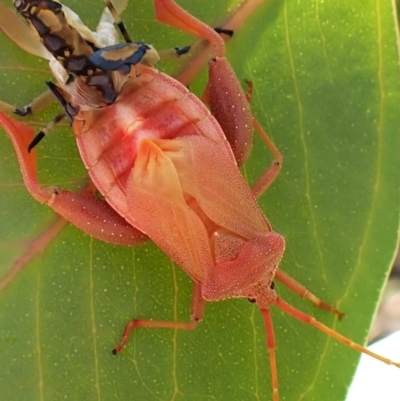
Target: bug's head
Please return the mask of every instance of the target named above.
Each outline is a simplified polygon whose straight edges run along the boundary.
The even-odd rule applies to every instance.
[[[28,20],[29,20],[36,16],[41,12],[46,11],[44,12],[51,11],[52,13],[56,13],[61,10],[62,6],[60,3],[50,0],[42,1],[44,0],[14,0],[14,5],[17,11]]]

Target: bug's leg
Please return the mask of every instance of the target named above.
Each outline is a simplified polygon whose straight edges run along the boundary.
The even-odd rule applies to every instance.
[[[36,159],[35,152],[28,153],[27,149],[35,134],[31,128],[0,113],[0,124],[11,139],[18,158],[24,182],[29,192],[36,200],[49,206],[60,215],[86,233],[100,240],[120,245],[137,245],[145,242],[149,238],[141,232],[130,225],[103,200],[97,197],[92,188],[86,188],[77,192],[72,192],[56,188],[42,188],[38,181],[36,171]]]
[[[16,108],[6,103],[0,101],[0,111],[4,112],[8,114],[16,114],[21,117],[33,114],[45,108],[53,102],[55,101],[53,94],[49,89],[40,95],[36,98],[30,103],[22,108]],[[54,126],[66,116],[65,112],[62,112],[55,117],[48,123],[44,126],[42,130],[36,134],[32,141],[27,148],[28,152],[30,152],[48,133]]]
[[[255,196],[258,197],[268,188],[278,175],[281,169],[283,157],[256,119],[254,117],[253,120],[254,128],[276,159],[271,164],[252,187],[252,191]],[[341,319],[344,315],[344,314],[317,297],[312,293],[303,285],[285,273],[280,269],[278,269],[275,274],[275,278],[292,291],[303,298],[307,299],[318,307],[326,310],[337,315]],[[253,87],[252,82],[246,81],[248,88],[246,95],[247,100],[250,102],[252,97]]]
[[[274,159],[270,166],[263,173],[252,187],[252,191],[255,197],[259,197],[272,183],[278,175],[281,169],[283,159],[282,155],[257,120],[252,114],[251,116],[254,130],[257,132],[261,139],[271,152],[274,157]],[[246,80],[247,87],[247,91],[245,94],[247,102],[250,103],[253,93],[253,82]]]
[[[255,130],[260,136],[263,141],[270,150],[273,155],[274,155],[275,159],[251,188],[254,196],[259,197],[268,188],[278,175],[281,169],[283,157],[256,119],[253,120]],[[275,278],[291,290],[300,296],[310,301],[318,307],[319,307],[337,315],[341,319],[344,315],[344,314],[317,297],[312,293],[303,285],[285,273],[280,268],[276,272]],[[251,89],[247,96],[251,98]]]
[[[16,108],[13,106],[9,104],[2,101],[0,101],[0,111],[5,112],[3,113],[11,114],[15,112]]]
[[[273,393],[273,401],[279,401],[278,386],[278,376],[276,364],[275,347],[276,349],[274,331],[272,319],[269,309],[260,309],[262,314],[265,326],[267,347],[269,355],[270,363],[271,380]]]
[[[337,315],[339,319],[343,318],[344,314],[336,309],[332,306],[323,301],[317,297],[312,293],[303,285],[288,275],[279,268],[276,273],[274,278],[279,281],[288,288],[295,293],[304,298],[310,301],[318,307],[326,310]]]
[[[270,150],[274,157],[274,159],[270,166],[266,168],[266,169],[262,174],[252,186],[251,188],[254,195],[257,198],[263,194],[266,190],[272,183],[278,175],[281,169],[283,159],[282,155],[271,140],[267,134],[255,118],[253,118],[253,127],[269,150]]]
[[[26,105],[21,108],[17,108],[7,103],[0,101],[0,111],[4,112],[8,114],[16,114],[23,117],[24,116],[33,114],[39,111],[44,109],[51,104],[55,100],[52,94],[49,90],[42,93],[34,99],[30,103]]]
[[[192,293],[191,315],[190,322],[159,321],[139,319],[135,319],[128,323],[123,333],[120,343],[113,349],[112,353],[115,355],[123,349],[127,342],[132,330],[139,327],[146,328],[160,328],[177,329],[190,330],[194,329],[201,320],[204,313],[205,301],[201,295],[201,285],[194,282],[193,295]]]
[[[253,119],[254,127],[256,131],[269,149],[275,158],[272,163],[264,172],[252,187],[252,191],[255,197],[260,197],[272,183],[278,175],[281,169],[283,157],[256,119]],[[280,268],[276,272],[275,278],[291,290],[300,296],[310,301],[318,307],[326,310],[337,315],[341,319],[344,315],[344,314],[317,297],[312,293],[303,285],[285,273]],[[249,98],[251,95],[251,91],[248,96]]]
[[[27,105],[23,106],[25,107],[15,109],[14,113],[20,116],[25,116],[27,115],[36,113],[48,107],[51,103],[55,101],[55,100],[51,91],[50,90],[46,90],[46,91],[42,93],[34,99]]]
[[[270,139],[267,134],[255,118],[253,118],[253,123],[255,129],[271,152],[276,158],[252,187],[253,194],[257,197],[263,193],[275,179],[281,170],[282,162],[282,156],[274,144]],[[278,269],[275,274],[275,278],[292,291],[302,297],[310,301],[318,307],[326,310],[337,315],[341,319],[344,315],[344,314],[317,297],[312,293],[303,285],[285,273],[280,269]],[[249,103],[251,100],[253,90],[253,86],[250,81],[246,81],[248,89],[246,96]]]
[[[393,365],[400,368],[400,363],[391,360],[375,353],[371,351],[359,344],[355,343],[351,340],[328,327],[318,321],[313,317],[308,315],[301,311],[295,308],[281,299],[282,298],[277,297],[275,301],[275,305],[279,308],[286,313],[299,320],[303,322],[311,325],[323,332],[357,351],[368,355],[389,365]]]
[[[181,57],[189,52],[191,47],[189,46],[185,46],[180,48],[179,47],[175,47],[171,49],[169,49],[158,51],[158,54],[160,58],[160,60],[165,60],[176,59]]]

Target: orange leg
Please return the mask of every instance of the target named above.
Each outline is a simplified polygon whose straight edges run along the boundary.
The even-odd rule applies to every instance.
[[[331,329],[315,319],[315,318],[304,313],[277,297],[275,301],[276,306],[278,307],[286,313],[303,322],[311,325],[330,336],[343,343],[349,347],[357,351],[368,355],[387,364],[400,367],[400,363],[391,360],[383,357],[373,352]],[[269,309],[260,309],[262,314],[266,330],[267,346],[269,354],[272,386],[273,394],[273,401],[279,401],[278,386],[278,378],[275,353],[275,338],[271,314]],[[285,281],[285,285],[288,285],[287,278],[292,282],[288,287],[293,289],[293,282],[295,283],[295,288],[304,287],[292,279],[284,274],[285,278],[281,282]],[[339,314],[341,313],[335,310],[327,309]],[[298,291],[294,290],[297,294]],[[276,277],[280,274],[278,273]]]
[[[273,182],[278,175],[282,167],[283,157],[275,145],[256,118],[252,115],[253,121],[253,129],[257,132],[261,139],[271,152],[274,157],[274,161],[272,163],[263,173],[253,185],[252,187],[252,191],[255,197],[257,198],[263,194]],[[251,81],[246,80],[245,82],[247,86],[246,98],[249,104],[251,101],[254,87]]]
[[[269,309],[261,309],[262,314],[264,321],[266,332],[267,349],[269,354],[270,364],[271,378],[273,394],[273,401],[279,401],[278,386],[278,375],[276,366],[275,345],[275,338],[272,319]]]
[[[383,357],[371,351],[360,345],[355,343],[351,340],[344,336],[331,329],[318,321],[313,317],[306,314],[298,310],[278,297],[277,296],[275,303],[277,307],[278,307],[286,313],[303,322],[311,325],[323,332],[348,346],[356,351],[361,352],[370,356],[387,364],[396,366],[400,368],[400,363],[391,360]]]
[[[190,330],[194,329],[201,320],[204,312],[205,302],[201,295],[201,285],[198,283],[194,283],[193,296],[192,294],[191,317],[191,321],[189,322],[156,321],[151,320],[135,319],[128,323],[123,333],[120,343],[113,349],[112,353],[115,355],[122,350],[129,338],[132,330],[139,327],[145,328],[160,328],[177,329]]]
[[[313,294],[303,285],[285,273],[281,269],[277,269],[276,273],[274,278],[281,282],[284,285],[292,291],[297,294],[303,298],[307,299],[311,302],[318,307],[326,310],[337,315],[340,319],[345,315],[330,305],[321,300]]]
[[[257,198],[263,194],[270,185],[271,185],[278,175],[281,169],[283,160],[283,156],[279,151],[255,118],[253,118],[253,124],[254,128],[261,138],[265,144],[269,149],[275,158],[271,164],[258,179],[252,186],[252,191],[255,197]]]

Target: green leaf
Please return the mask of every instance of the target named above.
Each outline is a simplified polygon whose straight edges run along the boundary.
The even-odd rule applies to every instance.
[[[400,76],[396,16],[393,3],[380,1],[302,2],[275,0],[263,3],[228,44],[228,56],[240,80],[248,79],[255,83],[251,109],[284,155],[283,171],[259,202],[275,230],[285,236],[287,247],[281,267],[317,295],[346,313],[342,322],[277,285],[277,291],[284,299],[355,341],[363,343],[396,249],[399,216],[400,122]],[[69,226],[23,269],[0,294],[0,393],[3,400],[195,400],[272,400],[269,365],[262,319],[256,307],[242,299],[207,304],[204,320],[194,331],[138,329],[133,333],[126,348],[115,358],[110,351],[118,342],[125,324],[133,317],[189,321],[191,282],[181,269],[151,243],[135,248],[123,248],[98,242]],[[343,400],[358,359],[358,353],[272,307],[276,337],[280,400]],[[9,138],[3,132],[0,136],[0,217],[0,275],[4,277],[32,240],[45,231],[54,216],[48,207],[35,203],[26,192]],[[22,52],[4,35],[0,33],[0,99],[21,107],[46,88],[43,81],[51,78],[46,62]],[[70,188],[86,176],[67,123],[62,123],[38,146],[40,179],[43,184]],[[151,1],[132,0],[123,16],[131,35],[160,49],[189,44],[193,38],[155,22]],[[240,2],[180,1],[190,12],[214,26]],[[255,137],[254,151],[243,172],[252,183],[272,160],[269,153]],[[102,2],[65,1],[93,30],[102,10]],[[37,130],[57,113],[57,105],[26,120]],[[204,79],[192,87],[200,95]]]

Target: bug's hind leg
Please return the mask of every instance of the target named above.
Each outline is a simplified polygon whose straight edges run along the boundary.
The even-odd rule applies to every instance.
[[[128,323],[123,333],[120,343],[113,349],[112,353],[115,355],[123,349],[127,342],[132,330],[139,327],[146,328],[160,328],[177,329],[190,330],[194,329],[201,320],[204,313],[205,301],[201,295],[201,285],[197,283],[194,283],[192,298],[190,322],[162,321],[135,319]]]

